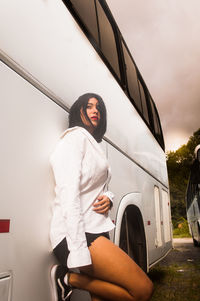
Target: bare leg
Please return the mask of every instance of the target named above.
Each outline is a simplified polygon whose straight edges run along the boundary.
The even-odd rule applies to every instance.
[[[91,300],[94,301],[106,301],[106,299],[103,299],[98,296],[94,295],[91,294]]]
[[[97,296],[101,299],[107,298],[107,300],[124,301],[132,301],[137,299],[133,299],[131,295],[124,289],[114,284],[105,281],[99,280],[89,276],[82,274],[71,273],[70,275],[70,279],[69,283],[73,286],[77,288],[89,291],[92,295],[96,295]]]
[[[152,282],[150,280],[147,276],[131,258],[124,252],[110,241],[104,237],[100,237],[91,244],[90,249],[93,265],[81,268],[81,272],[86,274],[70,273],[70,284],[77,288],[84,289],[97,296],[101,299],[105,300],[124,301],[137,301],[135,300],[145,301],[149,300],[152,294],[153,288]]]

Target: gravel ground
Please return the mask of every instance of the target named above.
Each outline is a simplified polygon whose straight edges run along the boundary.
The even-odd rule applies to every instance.
[[[182,238],[180,239],[174,239],[174,249],[158,264],[154,266],[151,270],[149,274],[150,277],[154,283],[155,289],[152,301],[162,301],[166,300],[175,301],[184,301],[189,300],[196,301],[200,301],[200,248],[194,247],[193,244],[192,239],[188,238]]]
[[[162,266],[164,266],[172,264],[182,264],[186,262],[195,262],[200,260],[200,248],[198,247],[194,247],[193,244],[192,238],[177,238],[173,240],[174,248],[160,263],[159,265]]]

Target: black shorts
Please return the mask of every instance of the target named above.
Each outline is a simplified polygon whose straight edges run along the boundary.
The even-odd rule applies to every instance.
[[[66,239],[65,237],[53,250],[53,252],[60,264],[65,265],[66,265],[68,256],[69,255],[69,251]],[[95,241],[98,237],[103,236],[107,238],[108,239],[110,239],[109,234],[109,232],[97,233],[87,233],[87,232],[85,233],[87,242],[87,246],[90,247],[93,241]]]

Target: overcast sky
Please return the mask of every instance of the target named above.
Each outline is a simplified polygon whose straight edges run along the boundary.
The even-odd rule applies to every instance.
[[[175,150],[187,142],[189,137],[200,127],[200,31],[200,0],[106,0],[126,41],[131,52],[157,106],[159,112],[165,140],[166,150]]]

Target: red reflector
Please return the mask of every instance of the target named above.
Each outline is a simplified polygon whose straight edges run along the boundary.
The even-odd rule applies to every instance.
[[[148,220],[147,225],[151,225],[151,222],[149,221]]]
[[[6,219],[0,219],[0,233],[8,233],[10,229],[10,220]]]

